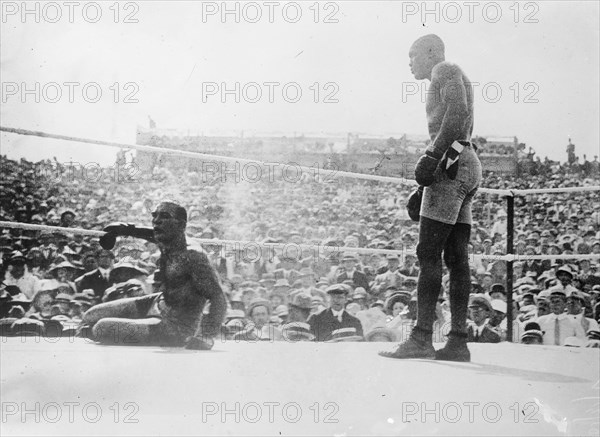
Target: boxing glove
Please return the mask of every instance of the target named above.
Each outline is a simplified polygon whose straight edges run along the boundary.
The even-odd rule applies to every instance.
[[[431,185],[434,181],[434,174],[443,155],[439,153],[433,148],[429,147],[423,156],[421,156],[417,162],[415,169],[415,179],[419,185],[426,187]]]
[[[423,188],[424,187],[420,186],[411,193],[408,199],[407,205],[407,209],[409,217],[414,221],[418,222],[420,218],[420,209],[422,200]]]

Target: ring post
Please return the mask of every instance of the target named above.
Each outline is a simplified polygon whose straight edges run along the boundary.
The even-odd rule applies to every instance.
[[[507,293],[507,341],[512,342],[513,338],[513,261],[509,260],[507,263],[507,281],[506,279]],[[507,196],[507,254],[513,254],[514,232],[514,196]]]

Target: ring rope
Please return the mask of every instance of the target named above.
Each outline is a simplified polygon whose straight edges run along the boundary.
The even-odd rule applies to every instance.
[[[288,249],[292,246],[302,249],[309,249],[318,250],[318,253],[344,253],[397,255],[401,256],[405,254],[415,254],[415,251],[383,249],[337,246],[327,246],[291,243],[268,243],[245,240],[234,240],[212,239],[189,237],[189,240],[197,244],[207,244],[228,246],[233,247],[242,245],[248,247],[253,245],[263,247],[279,249]],[[470,254],[468,258],[473,259],[505,261],[547,260],[566,259],[572,260],[593,259],[600,259],[600,254],[545,255],[522,255],[514,254],[496,255]],[[84,235],[97,236],[102,236],[106,232],[95,230],[87,230],[79,228],[69,228],[45,225],[30,224],[17,222],[0,221],[0,227],[19,229],[45,231],[55,232],[60,231],[68,233],[76,233]]]
[[[0,126],[0,131],[29,136],[33,136],[77,142],[123,148],[127,148],[146,151],[182,156],[199,159],[205,159],[209,158],[218,161],[234,163],[248,163],[260,165],[268,167],[270,163],[250,159],[230,157],[172,149],[143,145],[112,142],[75,137],[48,133],[40,131],[34,131]],[[409,179],[375,175],[343,171],[336,171],[332,170],[326,176],[325,180],[332,178],[352,178],[399,184],[417,185],[416,181]],[[479,188],[478,192],[482,193],[495,194],[501,196],[513,196],[512,190],[507,190],[483,188]],[[295,166],[308,174],[314,174],[316,169],[304,166]]]
[[[39,131],[34,131],[23,129],[6,127],[0,126],[0,131],[29,136],[33,136],[77,142],[123,148],[127,148],[190,157],[200,159],[205,158],[209,158],[219,161],[234,163],[247,163],[258,164],[268,166],[269,163],[250,159],[230,157],[194,152],[143,145],[112,142],[55,134]],[[589,186],[585,187],[571,187],[540,189],[501,189],[479,188],[479,193],[495,194],[501,196],[506,196],[513,197],[519,195],[558,193],[565,193],[583,191],[600,191],[600,186]],[[337,178],[341,178],[345,177],[391,183],[417,185],[416,181],[404,178],[390,177],[343,171],[332,171],[328,177]],[[296,166],[309,174],[315,172],[314,168],[303,166]]]

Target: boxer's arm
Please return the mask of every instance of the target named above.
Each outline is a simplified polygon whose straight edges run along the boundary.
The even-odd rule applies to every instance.
[[[205,254],[191,249],[188,253],[190,262],[188,264],[193,283],[197,290],[210,301],[210,309],[205,321],[198,326],[197,336],[207,338],[215,337],[220,331],[221,326],[225,317],[227,306],[226,299],[214,270]]]
[[[467,98],[467,92],[462,73],[458,67],[447,63],[441,63],[433,69],[431,85],[433,90],[440,90],[441,103],[446,109],[440,129],[432,145],[427,149],[427,153],[437,159],[441,159],[442,156],[454,141],[465,139],[463,132],[465,121],[469,114]]]

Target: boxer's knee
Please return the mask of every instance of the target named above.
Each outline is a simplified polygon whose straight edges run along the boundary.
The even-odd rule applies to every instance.
[[[99,307],[98,306],[94,306],[89,309],[83,314],[82,319],[82,324],[91,325],[93,325],[97,323],[102,317],[102,310],[97,308]]]
[[[470,238],[470,225],[458,223],[453,230],[444,251],[444,261],[446,265],[450,270],[459,269],[468,269],[469,267],[468,263],[469,259],[468,246]]]

